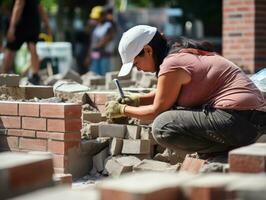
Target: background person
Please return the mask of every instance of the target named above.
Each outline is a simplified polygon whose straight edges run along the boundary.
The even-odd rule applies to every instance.
[[[258,137],[266,131],[266,124],[265,101],[261,93],[249,78],[234,64],[228,60],[214,52],[211,45],[207,42],[199,42],[182,38],[169,49],[166,39],[157,31],[157,28],[144,25],[140,25],[132,28],[123,34],[119,44],[119,51],[123,64],[118,76],[124,76],[128,74],[134,65],[139,70],[156,73],[158,80],[156,91],[142,96],[134,95],[129,95],[124,99],[107,102],[105,111],[107,117],[112,118],[127,116],[142,119],[154,119],[152,130],[153,135],[156,141],[164,147],[175,150],[182,150],[189,153],[194,152],[198,152],[201,156],[205,155],[206,158],[216,155],[222,154],[234,148],[246,145],[255,142]]]
[[[27,46],[31,56],[31,74],[28,80],[33,84],[40,84],[40,78],[38,74],[39,70],[39,60],[36,49],[36,43],[37,43],[40,31],[40,17],[43,19],[44,25],[47,31],[48,35],[52,35],[52,32],[48,22],[48,18],[45,12],[43,7],[40,5],[38,0],[15,0],[13,4],[12,12],[8,30],[7,35],[7,43],[5,51],[3,66],[3,73],[10,73],[16,51],[20,49],[21,45],[25,42],[27,43]]]

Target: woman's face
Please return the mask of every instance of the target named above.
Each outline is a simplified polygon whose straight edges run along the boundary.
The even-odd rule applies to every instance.
[[[144,54],[139,56],[136,56],[134,60],[134,65],[140,72],[140,70],[146,72],[156,72],[155,63],[153,57],[153,50],[149,45],[145,45],[144,48]]]

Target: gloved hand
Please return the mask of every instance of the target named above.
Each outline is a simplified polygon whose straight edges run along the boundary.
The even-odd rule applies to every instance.
[[[119,118],[124,117],[126,116],[124,111],[126,106],[125,104],[121,104],[116,101],[110,101],[105,104],[105,116],[110,119],[113,118]]]
[[[140,95],[136,94],[128,93],[130,94],[126,94],[125,97],[126,98],[119,97],[115,100],[118,102],[122,104],[124,104],[137,107],[140,105]]]

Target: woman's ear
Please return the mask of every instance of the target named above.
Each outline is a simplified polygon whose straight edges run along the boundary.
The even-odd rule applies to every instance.
[[[145,51],[148,55],[152,55],[153,51],[153,50],[150,45],[145,45],[144,48],[144,53]]]

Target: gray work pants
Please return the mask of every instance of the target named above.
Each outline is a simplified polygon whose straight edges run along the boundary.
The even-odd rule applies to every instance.
[[[196,109],[192,109],[178,108],[161,113],[154,121],[152,131],[154,138],[161,146],[175,150],[182,150],[188,152],[208,153],[225,152],[238,147],[247,145],[255,142],[258,137],[266,130],[266,113],[253,110],[246,111],[224,110],[212,108],[205,106],[207,107]]]

